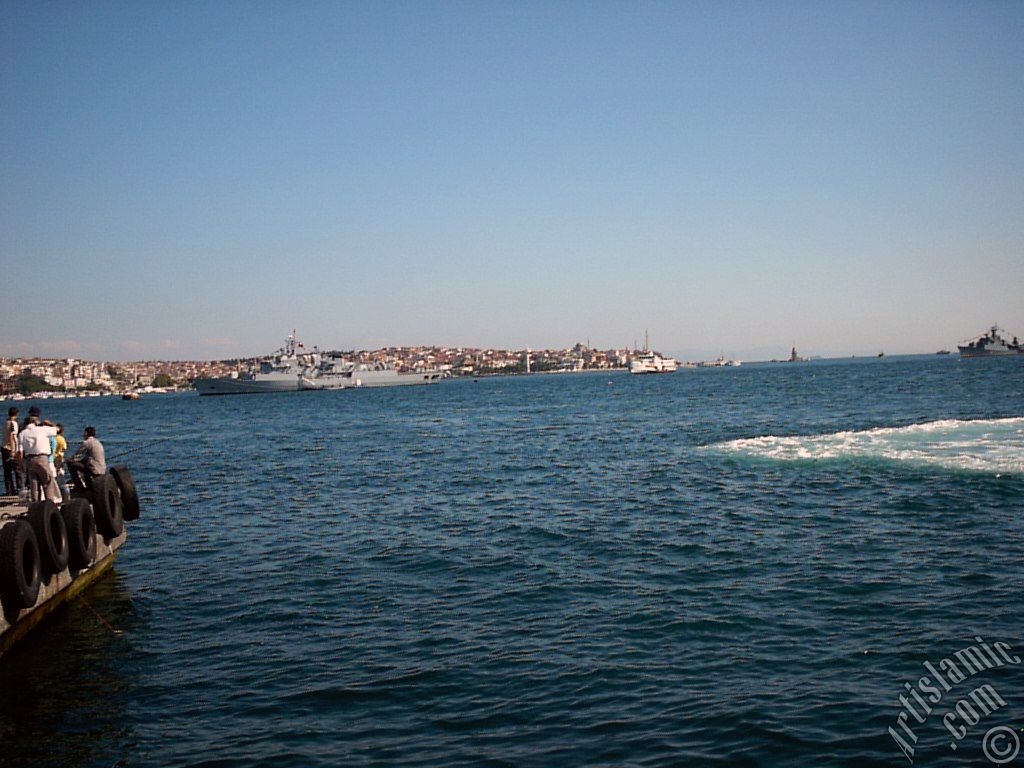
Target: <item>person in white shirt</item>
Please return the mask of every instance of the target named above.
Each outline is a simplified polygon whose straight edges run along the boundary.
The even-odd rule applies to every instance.
[[[38,501],[52,494],[51,484],[56,485],[50,472],[50,437],[57,435],[57,427],[39,424],[37,415],[29,416],[28,423],[19,435],[20,445],[26,473],[30,489],[30,501]]]

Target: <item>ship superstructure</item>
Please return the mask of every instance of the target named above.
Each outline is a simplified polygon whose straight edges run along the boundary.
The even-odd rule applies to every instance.
[[[321,360],[318,367],[306,371],[300,378],[299,388],[306,390],[337,389],[364,387],[377,387],[434,383],[448,376],[443,370],[429,370],[400,372],[388,363],[349,363],[341,356],[325,355]]]

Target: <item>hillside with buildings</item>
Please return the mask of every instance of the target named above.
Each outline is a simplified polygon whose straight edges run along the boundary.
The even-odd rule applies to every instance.
[[[152,389],[172,390],[189,388],[195,379],[245,373],[257,365],[261,358],[243,358],[209,361],[187,360],[158,360],[123,362],[106,362],[67,358],[0,358],[0,396],[6,397],[63,394],[114,393]],[[453,376],[572,372],[624,368],[637,351],[625,349],[598,350],[581,343],[565,349],[519,350],[434,346],[388,347],[375,350],[331,351],[354,363],[381,363],[393,365],[400,373],[434,369],[448,372]]]

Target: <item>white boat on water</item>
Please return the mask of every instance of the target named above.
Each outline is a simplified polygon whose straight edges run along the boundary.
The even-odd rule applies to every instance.
[[[675,372],[678,368],[678,363],[675,359],[663,356],[659,353],[650,350],[648,340],[646,331],[643,351],[629,362],[629,373],[634,374],[644,374],[667,373]]]

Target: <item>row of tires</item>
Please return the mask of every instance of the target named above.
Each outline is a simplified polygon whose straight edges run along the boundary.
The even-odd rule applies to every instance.
[[[139,518],[140,510],[138,495],[129,469],[123,465],[112,468],[108,474],[92,478],[92,489],[88,497],[76,497],[59,506],[48,500],[35,502],[29,505],[27,513],[0,528],[0,597],[5,613],[33,607],[37,599],[42,582],[68,568],[74,573],[88,568],[95,560],[98,534],[108,542],[122,533],[125,522]]]

